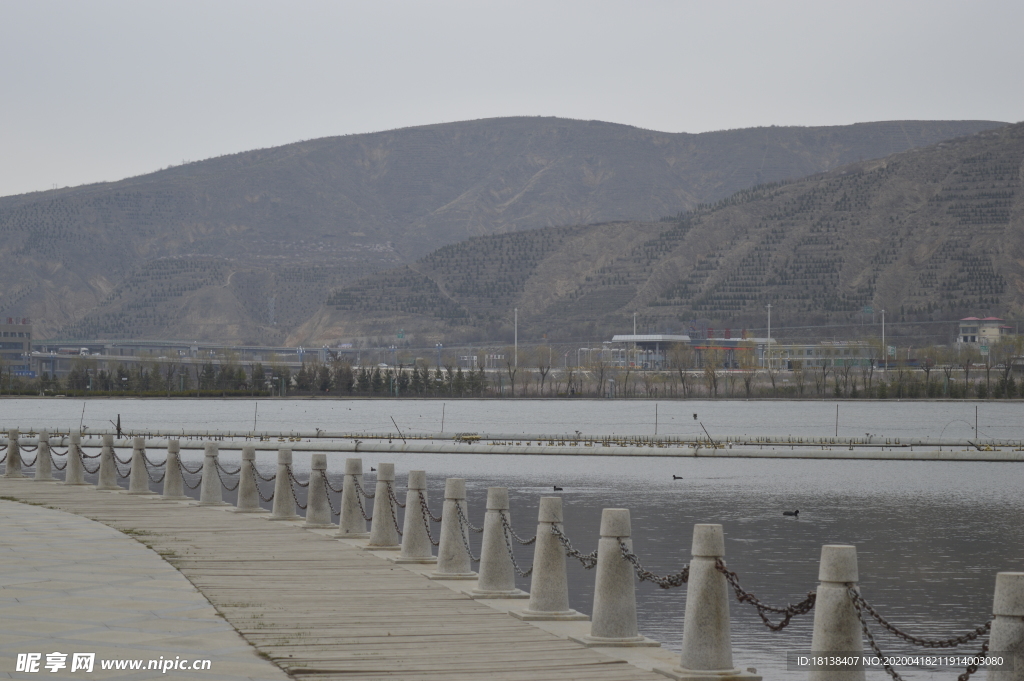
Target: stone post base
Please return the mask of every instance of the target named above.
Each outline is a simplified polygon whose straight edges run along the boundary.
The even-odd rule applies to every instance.
[[[661,668],[657,667],[652,670],[678,681],[761,681],[761,676],[756,674],[756,670],[752,668],[745,671],[739,669],[723,670],[688,670],[680,667],[668,668]]]
[[[509,611],[509,615],[518,619],[525,621],[586,621],[590,619],[588,615],[573,610],[569,610],[564,612],[553,612],[533,611],[527,610],[520,611]]]
[[[660,647],[660,642],[641,636],[626,639],[595,637],[589,635],[581,637],[569,637],[570,640],[581,644],[587,647]]]

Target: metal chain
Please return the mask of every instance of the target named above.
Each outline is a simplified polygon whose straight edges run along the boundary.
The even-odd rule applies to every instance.
[[[23,456],[22,458],[22,462],[24,466],[29,467],[34,466],[35,464],[38,460],[38,453],[35,458],[30,461],[26,461]]]
[[[321,470],[322,477],[327,488],[331,491],[339,494],[343,493],[343,487],[337,489],[332,486],[328,478],[325,470]]]
[[[91,475],[96,474],[99,472],[100,468],[98,465],[94,470],[89,470],[83,461],[83,470],[87,473]]]
[[[166,465],[166,459],[162,462],[156,463],[152,461],[144,454],[143,455],[146,465],[156,468]]]
[[[21,445],[20,447],[21,451],[30,452],[30,453],[36,451],[38,448],[38,444],[34,447],[30,447],[26,445]]]
[[[226,467],[222,466],[218,460],[216,463],[217,466],[220,471],[230,476],[239,474],[241,470],[241,465],[233,471],[229,471]]]
[[[967,643],[976,639],[981,635],[990,631],[991,625],[991,620],[969,632],[962,635],[941,640],[920,638],[902,631],[883,618],[871,605],[866,602],[862,596],[853,589],[847,589],[854,602],[867,612],[883,627],[898,638],[918,646],[929,648],[951,648]]]
[[[533,570],[532,566],[529,570],[524,571],[519,567],[515,558],[512,546],[510,533],[511,529],[507,516],[507,511],[499,510],[498,512],[501,519],[501,523],[503,528],[503,535],[508,553],[514,569],[516,573],[523,577],[527,577],[531,575]]]
[[[331,491],[338,492],[341,490],[334,490],[331,486],[327,477],[325,470],[321,469],[321,475],[326,487],[325,492],[329,506],[333,516],[340,516],[340,511],[335,511],[335,510],[330,494]]]
[[[203,467],[202,465],[195,470],[189,469],[179,458],[179,468],[184,471],[194,475],[201,474]]]
[[[406,504],[403,503],[398,500],[395,494],[392,486],[390,482],[386,482],[387,491],[392,502],[400,508],[405,508]]]
[[[289,478],[288,485],[289,490],[291,493],[295,504],[299,509],[306,510],[308,503],[308,498],[307,501],[307,505],[304,505],[299,502],[292,482],[297,482],[291,472],[290,466],[286,466]],[[307,484],[308,487],[308,481]]]
[[[466,529],[468,522],[462,510],[461,505],[457,499],[455,503],[460,531],[458,531],[468,554],[472,562],[480,562],[480,558],[473,555],[468,539]]]
[[[460,504],[456,502],[456,507],[460,518],[460,522],[463,522],[472,532],[477,533],[483,533],[483,527],[477,527],[472,524],[464,514]]]
[[[200,471],[193,472],[183,466],[179,463],[179,472],[181,475],[183,482],[185,486],[192,490],[198,489],[202,481],[202,477],[197,481],[195,485],[190,485],[184,475],[186,471],[194,475]]]
[[[155,484],[159,484],[165,479],[166,475],[166,469],[158,478],[154,478],[149,468],[146,468],[147,478],[148,476],[149,480]]]
[[[430,520],[436,523],[442,522],[442,516],[434,516],[429,510],[429,508],[426,503],[424,491],[419,493],[421,503],[424,513],[425,517],[429,517]]]
[[[404,535],[398,523],[397,517],[397,513],[394,506],[387,503],[389,515],[391,516],[395,529],[399,536]],[[388,485],[388,489],[390,498],[393,502],[397,503],[393,493],[390,493],[391,491],[390,485]]]
[[[265,482],[274,482],[276,479],[276,471],[272,476],[266,477],[259,473],[254,463],[252,469],[253,473],[261,480]]]
[[[968,681],[973,674],[978,671],[979,665],[977,661],[966,666],[965,672],[957,677],[957,681]],[[990,641],[986,640],[983,644],[978,654],[974,656],[976,660],[979,658],[984,658],[988,652]]]
[[[233,487],[229,487],[223,480],[223,478],[221,474],[223,469],[221,467],[218,462],[215,468],[217,476],[222,486],[226,491],[231,492],[237,490],[240,484],[240,477],[235,483]]]
[[[8,447],[8,444],[2,444],[4,445],[0,445],[0,451],[6,451]],[[1,459],[0,459],[1,462],[3,460]]]
[[[68,463],[66,459],[63,466],[59,465],[56,459],[51,455],[51,463],[54,468],[59,471],[64,471],[67,467]]]
[[[756,608],[759,615],[766,627],[773,631],[779,631],[786,627],[794,616],[809,613],[813,608],[816,601],[816,592],[809,592],[804,600],[796,604],[790,604],[783,608],[770,606],[760,601],[754,594],[743,589],[740,585],[736,573],[728,570],[721,558],[716,558],[715,566],[718,571],[722,573],[733,588],[738,602],[751,604]],[[772,623],[767,616],[767,612],[784,615],[783,619],[776,623]]]
[[[593,569],[597,563],[597,550],[587,554],[583,554],[572,546],[569,540],[557,526],[553,524],[551,530],[566,551],[567,556],[575,558],[580,561],[585,569]]]
[[[294,475],[292,469],[290,465],[286,465],[286,468],[288,475],[292,482],[300,487],[306,488],[310,484],[308,480],[304,483],[300,482]]]
[[[130,477],[131,473],[131,466],[129,466],[127,472],[122,475],[118,466],[115,462],[115,471],[118,477],[122,479],[126,479]]]
[[[67,449],[63,452],[60,452],[56,450],[56,448],[51,447],[51,454],[54,454],[58,456],[66,456],[68,453],[69,449]]]
[[[620,550],[623,558],[631,563],[640,581],[649,581],[664,589],[681,586],[687,583],[690,570],[689,564],[685,565],[680,572],[666,576],[660,576],[643,568],[637,556],[631,552],[625,542],[619,539]]]
[[[84,450],[87,447],[81,444],[79,447],[79,452],[83,459],[92,459],[99,458],[102,454],[102,448],[99,453],[92,455],[86,454]],[[96,448],[102,446],[88,446],[90,448]]]
[[[421,490],[419,493],[420,505],[422,513],[421,515],[428,539],[433,546],[439,546],[439,540],[435,541],[431,535],[430,526],[430,522],[433,518],[429,510],[424,494]],[[435,522],[441,521],[439,517]]]
[[[130,465],[132,460],[130,456],[128,459],[122,460],[116,455],[116,450],[112,450],[112,456],[119,464],[124,465]]]
[[[372,516],[367,516],[363,505],[362,494],[357,494],[356,499],[359,510],[361,515],[366,521],[372,521]],[[358,486],[357,489],[358,492]]]
[[[274,497],[274,492],[268,497],[264,497],[259,487],[258,473],[257,473],[254,465],[250,469],[253,475],[253,479],[255,488],[260,499],[264,502],[271,502]]]
[[[4,463],[6,461],[7,457],[7,453],[5,452],[6,453],[2,456],[4,457],[0,457],[0,463]]]
[[[534,544],[537,539],[537,535],[534,535],[530,540],[524,540],[515,533],[511,526],[506,513],[502,512],[501,514],[502,522],[507,532],[520,544],[525,546]]]
[[[368,499],[372,499],[375,497],[375,493],[367,493],[363,490],[361,485],[357,477],[353,476],[354,483],[356,488],[360,495]]]

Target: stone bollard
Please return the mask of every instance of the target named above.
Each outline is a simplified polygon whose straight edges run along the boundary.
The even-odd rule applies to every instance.
[[[20,451],[19,440],[19,429],[11,429],[8,434],[8,443],[5,472],[3,477],[10,479],[21,479],[26,477],[22,471],[22,465],[23,463]]]
[[[426,476],[425,471],[409,471],[408,478],[406,501],[400,555],[393,560],[397,563],[410,563],[429,564],[438,562],[432,552],[432,544],[427,529],[427,524],[431,521],[425,515],[421,504],[420,495],[426,500]]]
[[[326,484],[327,455],[323,453],[312,453],[311,458],[311,471],[308,490],[306,520],[303,527],[310,528],[334,528],[335,526],[332,522],[332,512]]]
[[[479,579],[477,587],[470,592],[472,598],[528,598],[529,594],[515,587],[515,571],[508,551],[502,517],[507,518],[510,523],[508,490],[504,487],[489,487],[488,491],[483,529]]]
[[[228,505],[223,501],[222,490],[222,484],[219,476],[218,465],[219,445],[215,442],[207,442],[204,448],[204,458],[200,488],[199,506],[219,506]]]
[[[456,478],[447,478],[445,488],[445,500],[443,505],[436,571],[428,576],[432,580],[459,580],[476,579],[477,575],[472,569],[471,558],[466,548],[469,544],[469,527],[460,525],[457,508],[461,508],[463,514],[468,520],[468,509],[466,499],[466,479]]]
[[[338,538],[366,538],[370,536],[366,529],[366,521],[359,509],[365,508],[365,501],[359,498],[360,493],[356,485],[356,481],[362,489],[362,458],[347,458],[340,502],[341,508],[340,513]]]
[[[679,667],[656,670],[675,679],[691,679],[725,678],[760,681],[761,676],[733,667],[729,613],[729,586],[725,576],[716,569],[716,559],[724,558],[724,532],[721,524],[696,524],[694,528],[683,630],[682,649]]]
[[[602,513],[596,570],[591,635],[572,639],[589,647],[598,646],[630,647],[637,646],[658,646],[658,643],[640,635],[638,630],[635,591],[635,579],[633,566],[621,555],[620,540],[632,551],[630,514],[628,509],[606,508]]]
[[[81,433],[71,433],[69,439],[68,451],[66,459],[65,478],[63,484],[71,486],[86,485],[84,478],[85,471],[83,464],[81,445]]]
[[[1024,572],[1004,572],[997,573],[993,609],[993,620],[990,635],[989,654],[997,653],[1003,656],[1013,658],[1012,666],[1008,664],[1006,669],[989,669],[987,677],[989,681],[1024,681]]]
[[[535,546],[529,605],[524,611],[509,611],[512,616],[525,620],[588,620],[588,616],[569,608],[565,552],[557,537],[552,532],[553,527],[562,530],[563,515],[561,497],[541,497],[538,514],[537,538]]]
[[[114,436],[111,434],[106,434],[102,436],[102,442],[101,453],[99,459],[98,481],[96,485],[96,489],[102,491],[120,491],[117,481],[118,474],[113,445]]]
[[[858,573],[856,547],[849,545],[823,545],[819,568],[819,583],[815,605],[811,651],[813,655],[834,653],[855,654],[863,651],[862,626],[859,617],[847,590],[847,584],[857,585]],[[808,673],[810,681],[864,681],[866,671],[861,670],[814,670]]]
[[[239,476],[240,475],[236,508],[233,512],[244,513],[264,513],[269,512],[260,506],[260,502],[255,471],[255,459],[256,451],[254,446],[244,446],[242,452]]]
[[[50,436],[47,431],[40,431],[38,440],[37,457],[35,467],[34,481],[39,482],[51,482],[55,480],[52,474],[52,464],[50,446],[49,442]]]
[[[179,454],[180,450],[180,440],[169,440],[168,442],[163,489],[162,499],[171,500],[186,500],[190,498],[184,494],[184,483],[181,470]]]
[[[156,494],[149,489],[149,481],[148,470],[145,458],[145,440],[141,437],[136,437],[133,441],[133,447],[131,468],[129,476],[129,483],[128,494],[137,495],[145,495]]]
[[[389,486],[395,481],[394,463],[378,463],[377,480],[375,489],[374,506],[372,515],[370,536],[367,548],[379,550],[400,550],[400,539],[397,524],[397,509],[389,494]]]
[[[296,504],[289,472],[292,462],[292,449],[278,449],[278,461],[272,510],[272,514],[267,519],[276,521],[291,520],[300,520],[301,516],[296,514]]]

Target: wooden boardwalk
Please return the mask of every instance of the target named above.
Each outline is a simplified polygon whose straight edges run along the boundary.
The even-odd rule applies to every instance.
[[[472,599],[426,577],[320,532],[302,530],[296,523],[267,521],[264,517],[120,493],[97,492],[91,487],[68,487],[54,484],[0,480],[0,496],[42,505],[87,517],[125,532],[161,554],[204,594],[217,610],[263,654],[296,679],[460,679],[519,680],[572,679],[664,681],[665,677],[584,647]]]

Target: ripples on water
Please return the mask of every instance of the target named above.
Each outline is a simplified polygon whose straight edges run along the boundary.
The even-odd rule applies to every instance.
[[[562,485],[567,534],[584,553],[596,547],[601,508],[622,507],[631,509],[635,550],[647,568],[662,574],[676,571],[689,560],[692,525],[704,522],[722,523],[725,528],[727,561],[746,588],[773,605],[799,601],[815,586],[821,544],[846,543],[857,545],[862,592],[890,620],[918,635],[942,637],[969,629],[989,619],[995,572],[1024,570],[1024,464],[1009,463],[557,457],[394,455],[400,489],[407,470],[427,470],[431,505],[439,507],[445,477],[466,477],[473,522],[482,520],[487,486],[509,486],[514,525],[521,536],[535,528],[537,499]],[[445,431],[563,432],[652,434],[653,402],[537,402],[455,401],[445,405]],[[660,402],[659,433],[691,434],[694,411],[705,425],[722,433],[834,435],[835,403],[719,402]],[[392,414],[404,430],[426,432],[440,430],[440,401],[312,401],[260,401],[260,428],[386,430]],[[840,403],[840,435],[929,436],[969,437],[973,434],[974,403],[846,403]],[[126,428],[251,428],[252,402],[99,400],[86,404],[86,423],[95,427],[119,413]],[[754,666],[769,680],[798,677],[785,671],[785,651],[809,649],[813,613],[798,618],[781,634],[765,630],[751,607],[732,602],[734,661],[739,667]],[[640,629],[670,649],[679,650],[685,601],[684,589],[663,590],[646,583],[637,586]],[[77,426],[82,403],[69,401],[3,400],[3,424]],[[996,437],[1024,438],[1020,403],[979,403],[979,432]],[[570,562],[571,605],[587,613],[591,611],[593,574]],[[909,669],[906,676],[916,679],[953,678],[959,671]],[[267,474],[274,470],[275,453],[259,452],[258,463]],[[295,452],[297,474],[308,473],[309,454]],[[910,652],[885,636],[879,636],[885,652]],[[344,454],[329,456],[329,470],[341,473]],[[185,450],[185,461],[200,461],[201,451]],[[782,516],[782,510],[801,509],[799,520]],[[224,452],[224,461],[236,463],[239,452]],[[379,461],[371,454],[364,459],[365,470]],[[528,564],[531,549],[516,547]]]

